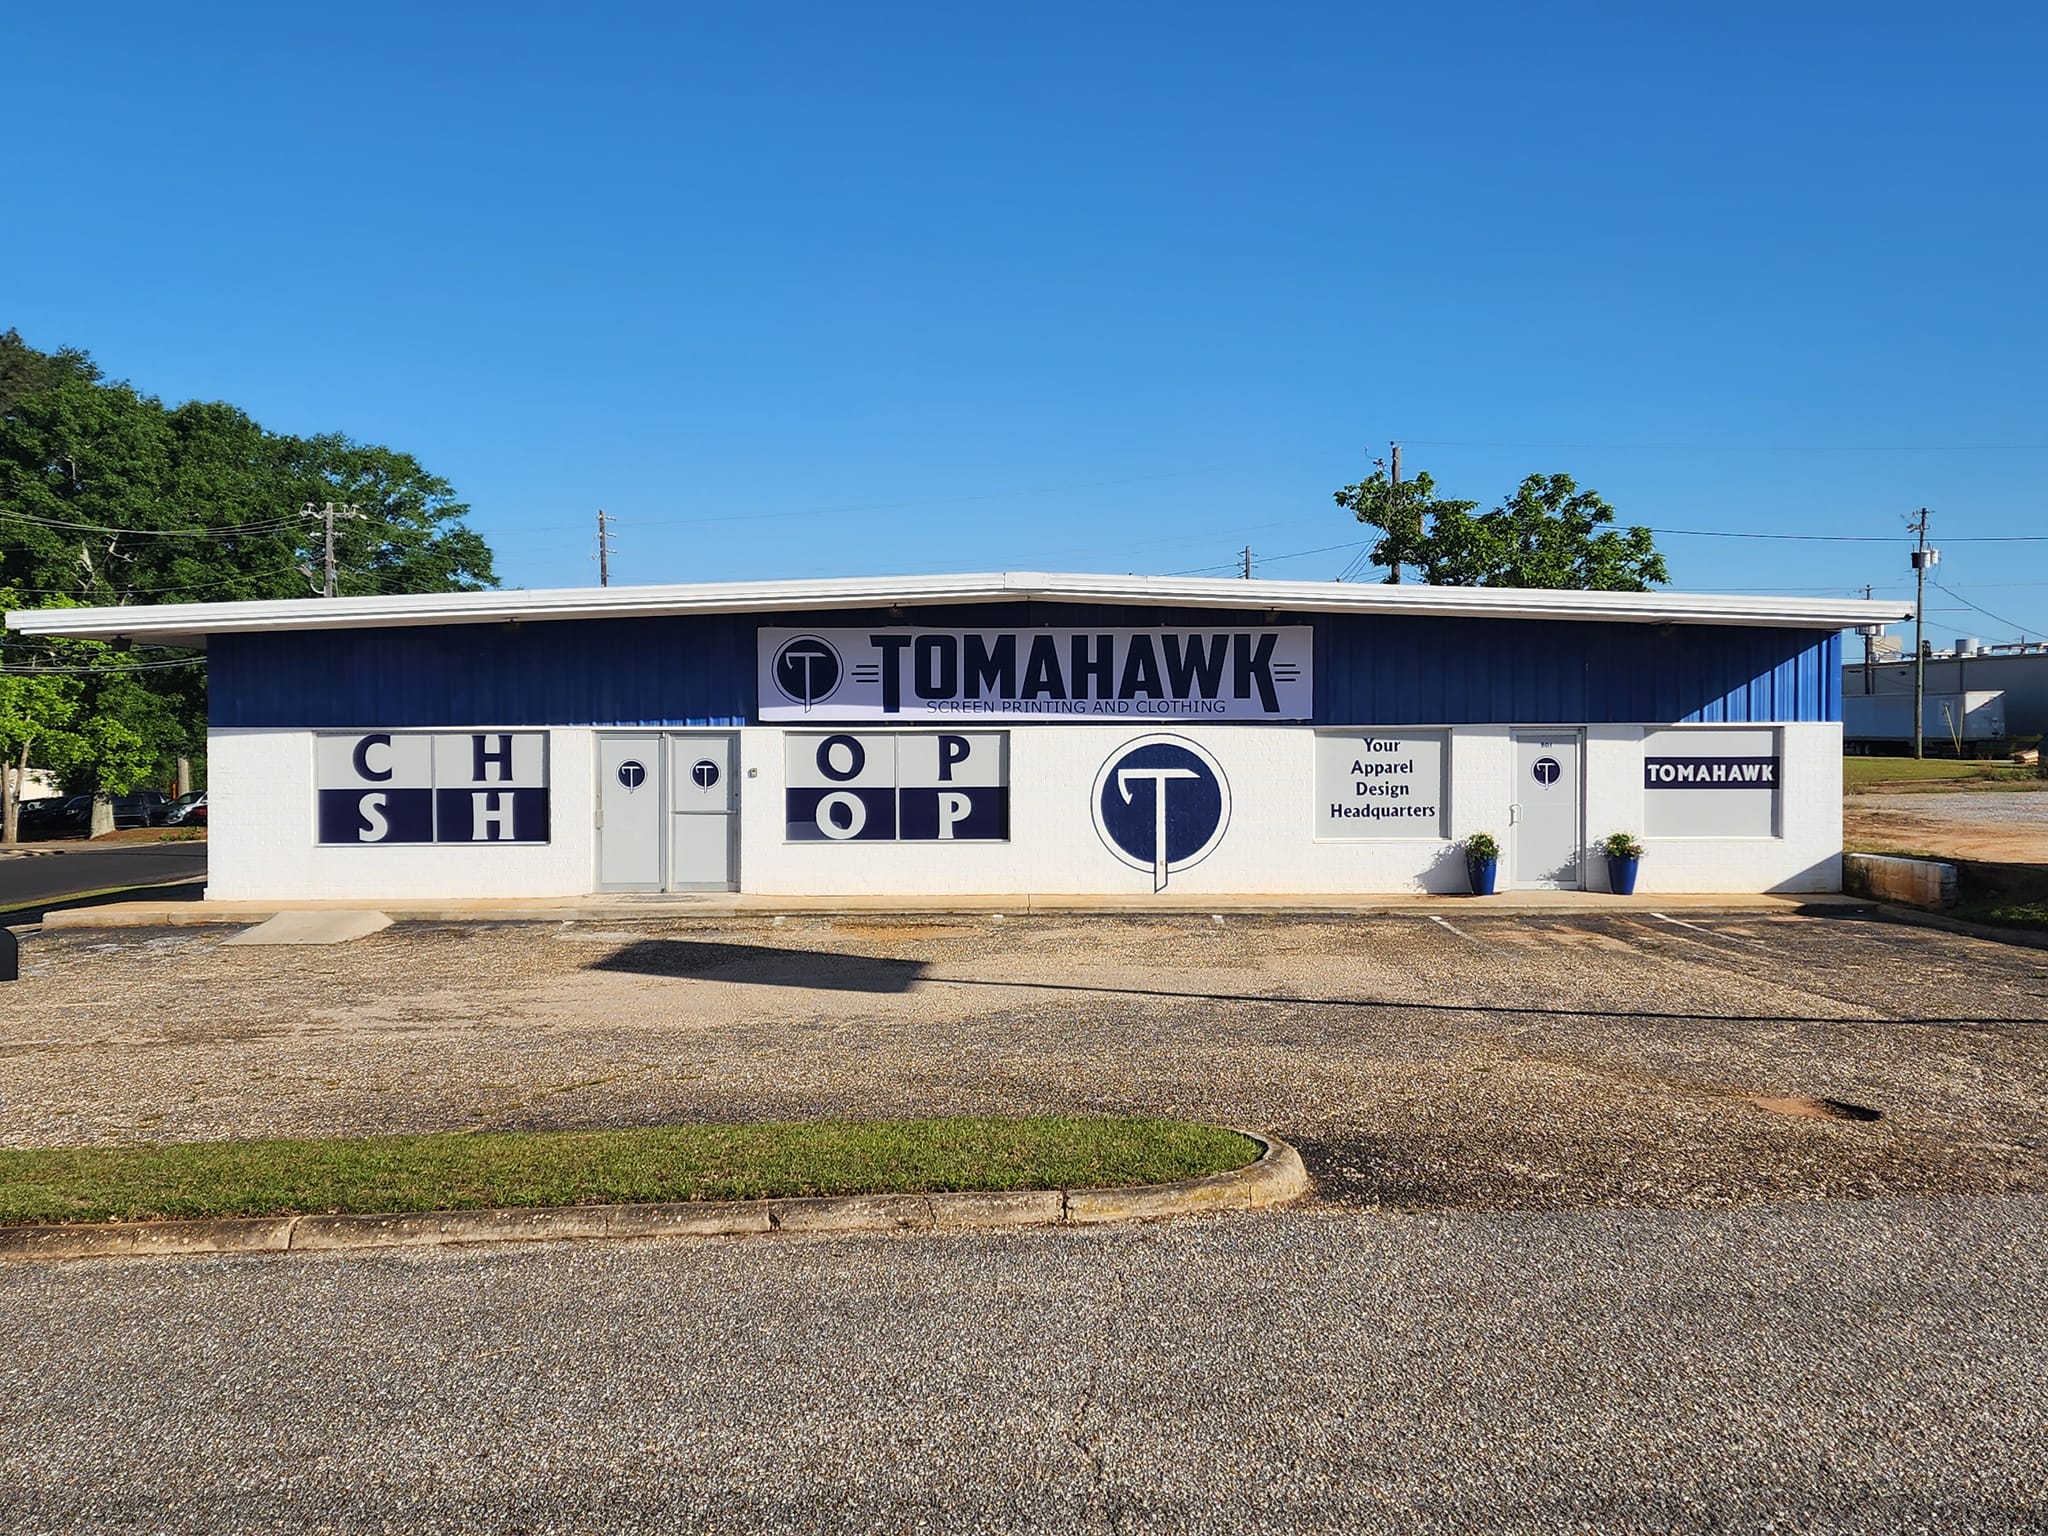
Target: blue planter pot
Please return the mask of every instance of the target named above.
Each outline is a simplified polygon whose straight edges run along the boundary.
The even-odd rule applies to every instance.
[[[1619,858],[1610,855],[1607,859],[1610,887],[1615,894],[1633,895],[1636,885],[1640,859],[1635,857]]]
[[[1486,896],[1496,893],[1497,859],[1480,859],[1467,857],[1466,865],[1471,892],[1476,895]]]

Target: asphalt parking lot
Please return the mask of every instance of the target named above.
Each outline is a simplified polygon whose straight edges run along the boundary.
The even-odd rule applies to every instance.
[[[1306,1209],[1106,1230],[743,1239],[0,1267],[0,1528],[15,1530],[1641,1530],[2039,1531],[2048,1528],[2048,1176],[2048,954],[1871,918],[1628,914],[1513,918],[829,921],[398,927],[338,949],[221,948],[214,929],[30,934],[0,1029],[0,1145],[840,1114],[1131,1108],[1273,1128],[1305,1149],[1321,1193]]]
[[[832,1116],[1145,1111],[1275,1130],[1301,1147],[1326,1201],[1363,1207],[1484,1208],[1723,1204],[1801,1196],[1964,1193],[2048,1188],[2048,968],[2042,953],[1864,917],[1579,915],[1536,918],[1054,918],[933,922],[803,919],[641,924],[403,925],[337,948],[221,948],[226,929],[32,933],[0,1040],[0,1146]],[[1835,1101],[1881,1118],[1810,1118],[1756,1101]]]
[[[2040,1531],[2048,1512],[2046,1203],[2037,1196],[1798,1203],[1713,1212],[1611,1211],[1402,1215],[1338,1210],[1200,1219],[1124,1229],[506,1247],[391,1254],[18,1265],[0,1273],[0,1525],[11,1531],[615,1532],[620,1530],[1341,1532]]]

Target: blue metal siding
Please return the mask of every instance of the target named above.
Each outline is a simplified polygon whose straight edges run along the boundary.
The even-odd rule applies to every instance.
[[[1317,721],[1333,724],[1753,723],[1839,719],[1839,635],[1830,632],[1703,626],[1328,616],[1317,623]]]
[[[755,628],[890,625],[1021,627],[1054,626],[1243,628],[1257,621],[1243,612],[1017,603],[916,609],[896,618],[881,610],[404,627],[218,636],[210,641],[210,721],[216,728],[351,728],[505,725],[729,726],[750,723],[756,710]],[[1408,724],[1743,723],[1840,719],[1840,636],[1834,633],[1737,627],[1336,615],[1280,616],[1315,628],[1316,723],[1394,726]]]

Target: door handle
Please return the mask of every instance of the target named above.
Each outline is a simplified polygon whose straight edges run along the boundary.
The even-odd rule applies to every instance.
[[[1514,802],[1508,807],[1509,811],[1509,825],[1515,825],[1518,820],[1519,812],[1521,808],[1519,802]]]

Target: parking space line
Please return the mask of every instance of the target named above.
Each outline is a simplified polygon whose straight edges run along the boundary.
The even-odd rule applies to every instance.
[[[1428,920],[1442,927],[1458,937],[1475,946],[1484,948],[1488,946],[1458,928],[1442,917],[1432,914],[1428,914]]]
[[[1674,918],[1660,912],[1651,912],[1652,916],[1666,923],[1725,942],[1760,948],[1769,948],[1755,940],[1735,935],[1725,934],[1715,930]]]

